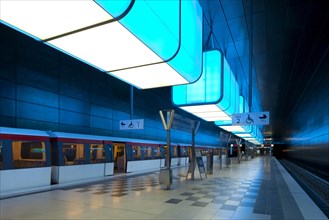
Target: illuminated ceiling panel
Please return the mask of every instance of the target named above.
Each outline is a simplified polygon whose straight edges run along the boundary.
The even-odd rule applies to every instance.
[[[249,132],[250,129],[251,131],[251,126],[232,126],[232,121],[230,117],[229,120],[219,120],[215,121],[215,125],[216,125],[225,130],[229,132],[236,133],[244,133]],[[235,109],[239,109],[237,110],[239,111],[234,113],[244,113],[245,109],[245,104],[244,97],[242,96],[237,96],[236,94],[232,93],[230,94],[234,94],[233,96],[234,98],[232,99],[236,101],[234,103],[232,106],[235,104]],[[236,84],[235,84],[236,86],[238,85]]]
[[[38,0],[16,0],[14,1],[1,1],[0,14],[1,22],[15,28],[76,58],[81,60],[139,88],[150,88],[182,84],[193,82],[198,79],[202,71],[202,10],[197,0],[189,1],[174,0],[170,1],[162,0],[153,1],[149,0],[114,0],[110,1],[104,0],[86,0],[82,1],[70,0],[63,1],[53,0],[42,1]]]
[[[172,91],[172,98],[174,105],[207,121],[231,120],[231,115],[236,112],[239,101],[238,92],[238,85],[226,61],[219,50],[215,50],[203,52],[203,71],[201,77],[195,82],[187,85],[173,86]]]

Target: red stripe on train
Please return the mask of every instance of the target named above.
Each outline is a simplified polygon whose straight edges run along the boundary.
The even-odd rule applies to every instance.
[[[87,139],[71,138],[63,138],[58,137],[54,138],[51,138],[51,141],[54,142],[71,143],[77,143],[94,144],[102,144],[105,142],[102,140],[95,140]]]
[[[39,136],[24,135],[14,134],[0,134],[0,139],[10,140],[14,140],[31,141],[49,141],[50,138],[49,137]]]

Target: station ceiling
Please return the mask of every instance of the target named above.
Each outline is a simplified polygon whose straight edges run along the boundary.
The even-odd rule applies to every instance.
[[[329,64],[328,46],[329,38],[329,3],[325,1],[313,0],[199,0],[204,12],[204,48],[219,47],[224,53],[241,87],[241,94],[249,94],[249,81],[250,45],[252,45],[252,74],[254,87],[258,89],[261,110],[270,112],[270,125],[263,127],[262,131],[265,137],[272,137],[274,142],[282,142],[292,129],[291,116],[297,113],[296,108],[305,93],[311,92],[310,83],[316,74],[328,74]],[[252,97],[257,97],[257,91],[252,90]],[[254,20],[251,20],[251,13]],[[253,42],[250,41],[252,35]]]
[[[329,2],[324,0],[199,0],[200,4],[203,9],[204,17],[203,44],[204,49],[219,48],[224,54],[230,65],[240,86],[240,91],[248,101],[250,94],[253,100],[251,111],[270,111],[270,125],[264,126],[262,130],[264,137],[272,138],[274,142],[282,142],[293,129],[292,116],[299,113],[296,110],[304,95],[312,91],[316,84],[311,83],[317,74],[329,74]],[[251,94],[249,89],[250,69],[251,62],[251,84],[253,88]],[[168,87],[163,90],[168,92]],[[327,94],[323,95],[328,98]]]

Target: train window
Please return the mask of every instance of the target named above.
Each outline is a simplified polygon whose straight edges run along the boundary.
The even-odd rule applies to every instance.
[[[201,148],[201,154],[202,156],[206,156],[208,152],[209,151],[204,148]]]
[[[2,147],[2,143],[0,140],[0,171],[2,169],[3,163],[3,156]]]
[[[105,149],[108,148],[107,154],[108,152],[107,158],[107,162],[113,162],[114,158],[113,160],[113,150],[112,146],[108,144],[109,145],[105,145]]]
[[[161,150],[159,145],[158,147],[154,147],[154,159],[161,159]]]
[[[43,142],[39,142],[17,141],[13,141],[12,144],[13,160],[15,169],[16,168],[26,168],[37,167],[41,167],[46,165],[46,160],[45,143]]]
[[[152,147],[150,146],[141,146],[143,147],[139,147],[141,148],[141,152],[143,156],[144,161],[145,160],[152,159]]]
[[[132,159],[135,160],[141,160],[141,148],[138,146],[132,146]]]
[[[90,157],[91,163],[104,163],[105,161],[105,152],[104,145],[100,144],[90,144]]]
[[[178,157],[177,146],[172,146],[173,151],[172,149],[173,154],[170,156],[173,158],[177,158]]]
[[[84,151],[84,144],[72,143],[63,143],[62,146],[65,165],[82,164],[86,163],[85,162]]]
[[[181,157],[187,157],[188,154],[187,147],[181,147]]]

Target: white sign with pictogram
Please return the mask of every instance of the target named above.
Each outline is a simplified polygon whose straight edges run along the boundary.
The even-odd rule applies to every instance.
[[[249,112],[251,113],[233,114],[232,117],[232,125],[239,125],[243,126],[248,125],[268,125],[269,123],[269,112]]]
[[[132,120],[121,120],[119,126],[120,130],[131,130],[140,129],[144,129],[144,119],[136,119]]]

